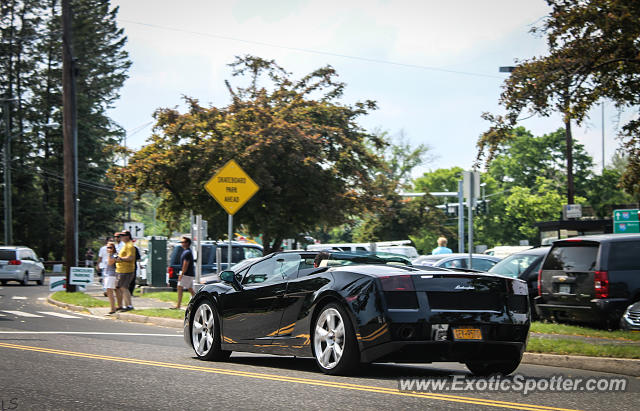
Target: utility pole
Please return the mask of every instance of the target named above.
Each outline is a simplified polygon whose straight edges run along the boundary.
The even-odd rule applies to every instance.
[[[9,119],[10,117],[10,100],[3,100],[3,107],[4,137],[3,162],[4,188],[4,241],[5,245],[9,245],[13,243],[12,228],[12,210],[11,175],[11,147],[10,142],[11,140]]]
[[[72,18],[70,0],[62,0],[63,56],[63,132],[64,140],[63,145],[64,167],[64,208],[65,230],[65,255],[67,286],[67,292],[75,292],[75,286],[69,284],[70,280],[70,267],[78,265],[78,216],[77,211],[78,207],[77,168],[77,139],[76,106],[75,69],[72,46]]]

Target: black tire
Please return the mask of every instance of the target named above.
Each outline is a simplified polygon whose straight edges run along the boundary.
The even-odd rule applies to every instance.
[[[39,285],[43,285],[44,284],[45,276],[45,272],[43,271],[42,270],[40,278],[37,280],[37,284]]]
[[[339,303],[329,303],[318,310],[311,327],[312,352],[317,365],[323,373],[333,375],[344,375],[351,374],[358,369],[360,356],[353,326],[346,311]],[[326,332],[323,336],[316,330],[322,329]]]
[[[20,283],[21,283],[22,286],[27,286],[29,281],[28,278],[28,272],[25,272],[23,277]]]
[[[7,281],[8,280],[0,280],[0,284],[4,286],[5,284],[6,286]]]
[[[495,374],[509,375],[517,369],[521,361],[521,356],[517,357],[519,358],[510,361],[488,362],[468,362],[465,364],[469,371],[476,376],[487,376]]]
[[[224,361],[228,359],[232,351],[226,351],[221,349],[221,342],[219,320],[219,316],[214,303],[207,299],[202,299],[194,309],[191,317],[190,324],[191,344],[197,357],[202,360],[213,361]],[[198,324],[201,324],[200,331],[195,330]]]

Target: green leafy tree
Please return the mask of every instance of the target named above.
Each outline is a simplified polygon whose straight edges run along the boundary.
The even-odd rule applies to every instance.
[[[299,79],[295,79],[274,62],[251,56],[244,56],[232,63],[233,75],[248,79],[248,86],[235,88],[227,82],[232,101],[227,107],[203,107],[196,100],[187,98],[188,111],[182,114],[173,109],[160,109],[155,112],[155,131],[148,144],[134,154],[127,167],[112,169],[111,174],[120,189],[134,191],[138,196],[150,191],[163,200],[158,211],[167,217],[171,228],[188,209],[208,220],[210,235],[221,238],[226,231],[226,215],[204,189],[204,185],[215,171],[231,159],[235,160],[259,186],[260,190],[234,217],[234,225],[244,224],[253,234],[261,233],[266,253],[279,248],[283,239],[297,237],[299,233],[310,231],[319,225],[336,226],[374,206],[377,200],[373,171],[379,168],[380,159],[369,149],[383,146],[385,142],[377,136],[368,134],[356,123],[357,119],[376,107],[373,101],[359,102],[351,106],[338,103],[345,86],[336,80],[336,71],[330,67],[321,68]]]
[[[574,202],[571,122],[581,123],[585,119],[590,108],[602,98],[612,99],[619,107],[637,107],[640,102],[640,44],[637,40],[640,36],[640,3],[626,0],[591,0],[578,2],[571,0],[546,0],[552,10],[540,26],[531,30],[536,34],[546,36],[549,51],[547,55],[518,62],[512,74],[505,82],[500,102],[507,110],[506,116],[497,116],[485,113],[484,117],[493,124],[480,138],[478,144],[481,158],[486,150],[490,162],[500,142],[510,139],[509,131],[515,124],[522,113],[547,116],[554,112],[562,113],[565,126],[567,173],[567,196],[569,204]],[[628,192],[640,193],[640,121],[633,119],[623,126],[623,146],[630,155],[630,162],[622,181]]]
[[[0,93],[7,98],[17,99],[11,104],[9,127],[11,134],[15,135],[12,146],[14,242],[30,244],[42,255],[58,259],[62,257],[64,244],[60,240],[63,236],[63,168],[61,96],[62,90],[61,78],[62,50],[60,19],[60,2],[55,0],[42,1],[8,0],[0,5],[0,46],[3,56],[0,63]],[[78,149],[80,250],[89,241],[114,230],[124,208],[115,202],[116,196],[112,184],[104,175],[115,159],[115,148],[125,132],[108,117],[107,111],[118,97],[118,91],[126,78],[126,73],[131,63],[124,48],[126,37],[116,23],[117,8],[111,8],[109,0],[75,0],[72,5],[73,10],[74,52],[78,60],[77,92],[78,108]]]

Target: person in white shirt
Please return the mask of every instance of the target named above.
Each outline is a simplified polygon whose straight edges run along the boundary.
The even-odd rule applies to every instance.
[[[106,292],[106,285],[104,279],[104,271],[108,264],[107,259],[108,254],[107,251],[107,244],[114,241],[112,237],[106,237],[105,245],[100,248],[98,254],[98,259],[97,263],[99,272],[102,277],[103,290]]]

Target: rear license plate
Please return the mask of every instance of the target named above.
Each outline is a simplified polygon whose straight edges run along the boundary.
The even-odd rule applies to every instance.
[[[569,294],[571,293],[571,286],[568,284],[560,284],[558,287],[558,293]]]
[[[455,340],[482,340],[482,334],[480,328],[457,328],[453,330],[453,335]]]

